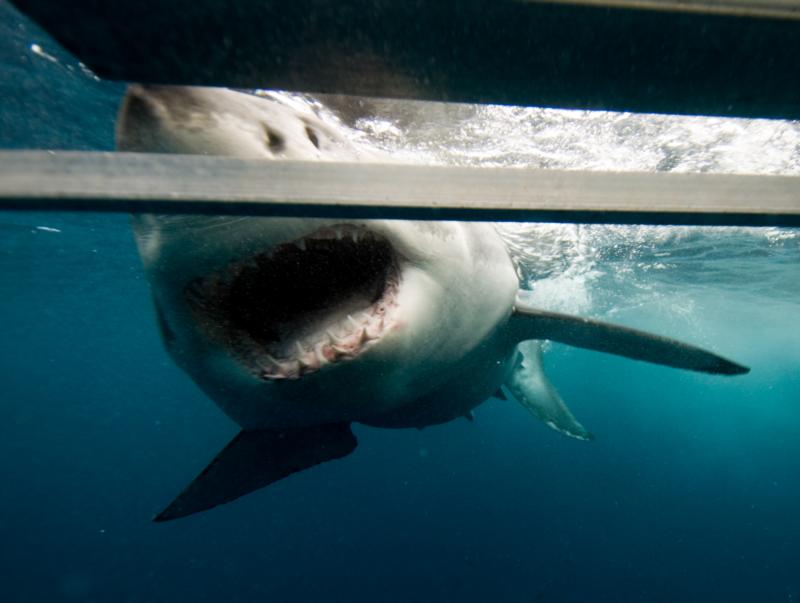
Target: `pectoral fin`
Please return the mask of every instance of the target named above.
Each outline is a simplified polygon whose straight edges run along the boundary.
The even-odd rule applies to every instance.
[[[311,467],[320,463],[346,456],[356,448],[357,441],[350,428],[349,423],[337,423],[287,431],[241,431],[163,512],[155,517],[155,521],[165,521],[182,517],[232,501],[255,490],[262,488],[291,474]]]
[[[505,386],[512,397],[530,412],[551,428],[567,436],[582,440],[591,440],[595,437],[576,419],[567,407],[554,387],[548,380],[543,371],[541,356],[541,341],[524,341],[517,346],[518,360]]]
[[[750,369],[703,349],[675,340],[638,330],[599,321],[563,314],[543,311],[533,307],[517,297],[512,318],[515,334],[520,339],[546,339],[574,346],[682,369],[718,374],[733,375],[747,373]]]

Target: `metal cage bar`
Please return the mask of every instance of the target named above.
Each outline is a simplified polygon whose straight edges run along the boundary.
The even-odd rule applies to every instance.
[[[0,153],[0,209],[71,210],[126,212],[237,214],[256,215],[303,215],[341,217],[461,220],[713,225],[800,226],[800,177],[661,173],[626,173],[498,168],[435,167],[387,164],[244,160],[219,157],[110,153],[24,151]]]

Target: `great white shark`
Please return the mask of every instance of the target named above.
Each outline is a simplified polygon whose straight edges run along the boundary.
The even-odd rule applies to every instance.
[[[491,224],[470,222],[140,215],[133,217],[135,236],[153,294],[158,322],[168,353],[242,430],[155,520],[161,521],[181,517],[222,504],[316,464],[349,455],[357,446],[351,423],[388,428],[420,428],[472,416],[473,409],[493,396],[515,399],[553,429],[577,439],[591,439],[591,434],[576,420],[542,370],[541,341],[549,340],[683,369],[728,375],[748,372],[745,367],[698,347],[639,330],[536,308],[527,303],[505,244]],[[295,159],[331,161],[385,160],[378,152],[357,146],[333,124],[278,97],[266,98],[224,89],[131,85],[125,95],[118,120],[117,145],[121,151],[223,155],[249,159]]]

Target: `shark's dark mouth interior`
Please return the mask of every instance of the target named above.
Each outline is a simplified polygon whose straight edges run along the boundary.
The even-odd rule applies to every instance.
[[[257,375],[269,380],[298,378],[321,369],[328,364],[354,358],[378,341],[393,324],[392,313],[399,277],[399,257],[389,241],[382,236],[361,226],[343,224],[320,229],[305,237],[278,245],[232,263],[222,270],[190,282],[185,289],[186,298],[201,329],[213,340],[227,349]]]

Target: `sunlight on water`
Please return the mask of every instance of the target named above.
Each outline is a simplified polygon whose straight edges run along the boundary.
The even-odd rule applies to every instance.
[[[362,144],[380,148],[396,161],[428,164],[573,169],[775,174],[800,175],[800,122],[634,114],[493,106],[478,106],[368,99],[358,104],[335,97],[310,98],[306,96],[272,93],[272,97],[309,108]],[[688,301],[707,292],[727,292],[754,304],[797,304],[800,299],[800,228],[671,227],[509,223],[497,225],[518,265],[521,281],[532,288],[540,303],[566,311],[606,312],[639,305],[662,296],[671,298],[679,286],[683,302],[669,302],[672,312],[689,314],[693,305]]]

